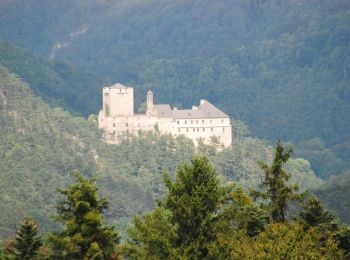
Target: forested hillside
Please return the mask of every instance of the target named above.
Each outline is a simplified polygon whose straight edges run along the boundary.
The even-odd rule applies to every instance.
[[[110,199],[118,210],[120,217],[130,215],[140,210],[152,208],[153,203],[151,194],[133,180],[122,173],[117,174],[118,169],[104,170],[104,161],[99,159],[97,152],[99,146],[99,134],[95,126],[80,118],[76,118],[58,108],[52,109],[39,98],[32,96],[28,86],[13,75],[9,74],[7,70],[1,67],[0,74],[0,179],[0,203],[2,208],[0,215],[0,237],[11,235],[16,225],[26,212],[38,220],[44,231],[55,227],[52,217],[56,200],[56,188],[71,182],[71,172],[75,169],[81,169],[86,175],[97,175],[104,193],[113,194]],[[115,219],[112,209],[110,215]]]
[[[96,93],[102,89],[103,81],[98,77],[88,73],[80,72],[67,62],[51,62],[47,61],[42,58],[2,40],[0,40],[0,63],[4,66],[11,72],[16,74],[30,85],[31,90],[36,94],[40,96],[52,106],[59,106],[73,113],[83,115],[88,115],[93,112],[97,111],[100,107],[100,98]]]
[[[157,1],[153,0],[141,1],[47,1],[2,1],[0,8],[0,23],[7,26],[0,26],[0,37],[38,54],[47,59],[66,61],[79,68],[100,76],[108,83],[117,81],[136,86],[137,105],[144,101],[144,95],[149,88],[155,93],[156,101],[184,107],[197,103],[200,98],[207,98],[232,117],[248,123],[253,135],[271,140],[289,140],[296,144],[321,140],[322,151],[309,156],[314,171],[323,178],[349,170],[350,110],[350,37],[350,4],[348,0],[306,1],[283,0],[249,1]],[[77,81],[62,88],[55,88],[54,96],[80,112],[97,113],[101,87],[91,83],[83,97],[78,96],[74,101],[68,99],[86,85]],[[89,77],[81,82],[92,82]]]
[[[350,195],[350,172],[345,172],[338,176],[332,178],[319,188],[316,192],[321,198],[328,206],[328,207],[334,211],[336,211],[340,218],[349,223],[350,221],[350,199],[349,201]]]
[[[100,141],[101,137],[95,122],[89,122],[82,118],[74,117],[59,108],[51,108],[39,98],[34,96],[27,85],[1,66],[0,95],[0,180],[0,202],[2,206],[0,217],[0,237],[8,236],[14,229],[14,225],[19,222],[25,212],[36,218],[44,231],[55,227],[52,220],[53,206],[57,198],[56,189],[72,181],[71,173],[74,169],[78,169],[88,175],[95,175],[103,193],[107,195],[112,205],[106,215],[109,222],[121,225],[125,224],[131,216],[153,207],[155,199],[163,196],[165,188],[162,181],[163,172],[168,171],[172,176],[180,162],[189,160],[195,153],[193,143],[182,137],[175,139],[170,136],[160,136],[156,133],[142,135],[137,138],[133,137],[118,145],[107,145]],[[255,187],[261,181],[261,172],[257,164],[258,160],[270,161],[271,146],[257,138],[245,137],[239,139],[235,137],[233,148],[217,152],[214,143],[210,146],[200,145],[198,152],[209,156],[221,175],[224,182],[234,181],[245,187]],[[299,158],[288,163],[287,167],[293,174],[292,182],[300,182],[302,189],[310,188],[315,189],[323,182],[316,177],[306,160]]]

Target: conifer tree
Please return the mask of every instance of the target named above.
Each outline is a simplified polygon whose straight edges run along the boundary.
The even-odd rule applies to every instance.
[[[318,197],[314,195],[310,198],[310,200],[305,203],[303,203],[303,209],[299,214],[299,220],[306,230],[312,227],[318,226],[321,225],[328,228],[332,228],[332,226],[336,227],[338,223],[336,217],[331,214],[321,203]]]
[[[35,222],[26,215],[23,220],[20,224],[20,227],[16,234],[15,240],[13,246],[15,259],[29,259],[33,259],[36,257],[38,249],[43,245],[40,238],[38,235],[38,228]]]
[[[303,195],[297,193],[298,189],[298,185],[291,186],[287,184],[287,180],[288,181],[291,175],[283,169],[283,165],[288,161],[292,152],[292,148],[289,148],[286,152],[281,142],[279,140],[275,149],[275,153],[272,165],[268,165],[265,163],[260,161],[259,164],[264,173],[264,179],[262,185],[266,188],[266,192],[254,191],[252,192],[255,197],[264,199],[269,201],[268,208],[270,215],[271,220],[277,222],[284,222],[286,219],[286,215],[288,208],[288,202],[295,200],[301,200]]]
[[[59,191],[65,198],[58,202],[57,209],[58,216],[57,218],[65,227],[62,232],[51,234],[50,239],[53,251],[53,258],[58,259],[111,259],[115,246],[119,241],[119,236],[113,227],[104,224],[102,213],[108,208],[108,201],[104,198],[99,198],[98,193],[98,189],[94,182],[94,178],[88,179],[83,177],[79,172],[75,172],[76,182],[67,188]]]
[[[174,246],[182,247],[187,256],[193,259],[198,258],[202,258],[206,256],[208,251],[207,247],[209,243],[215,239],[215,227],[214,229],[215,216],[218,212],[220,208],[222,200],[227,190],[219,185],[219,180],[216,172],[206,157],[196,157],[192,159],[190,164],[183,164],[178,168],[175,183],[171,182],[169,178],[165,177],[165,182],[169,193],[164,203],[164,207],[172,212],[172,221],[177,227],[177,239]]]

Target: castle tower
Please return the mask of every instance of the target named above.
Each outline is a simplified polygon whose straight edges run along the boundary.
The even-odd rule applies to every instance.
[[[108,87],[103,88],[103,111],[106,117],[127,116],[134,116],[134,99],[133,88],[127,87],[119,83],[118,83]]]
[[[147,115],[151,115],[151,114],[153,110],[153,94],[151,90],[149,90],[147,94],[147,108],[146,113]]]

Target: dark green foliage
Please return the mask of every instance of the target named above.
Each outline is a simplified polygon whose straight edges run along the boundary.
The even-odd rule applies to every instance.
[[[127,82],[137,87],[137,104],[144,102],[144,95],[151,87],[160,103],[168,102],[176,106],[190,106],[201,97],[207,98],[231,116],[247,123],[255,135],[273,140],[279,139],[297,142],[317,137],[322,139],[330,148],[346,143],[350,138],[349,130],[350,96],[349,86],[350,74],[349,37],[350,5],[348,0],[277,1],[273,0],[259,1],[177,1],[165,0],[161,2],[155,0],[111,1],[67,1],[51,2],[39,0],[33,4],[29,1],[13,0],[0,4],[0,25],[0,37],[48,58],[66,60],[78,67],[105,77],[109,81]],[[96,91],[88,100],[100,100],[100,92]],[[65,98],[65,93],[59,93],[61,99]]]
[[[318,226],[321,225],[324,227],[328,228],[332,228],[332,225],[337,225],[337,221],[335,217],[321,204],[321,202],[317,196],[312,196],[308,201],[303,203],[303,210],[299,213],[299,217],[300,221],[306,230],[312,227]]]
[[[327,209],[322,205],[320,200],[317,196],[313,195],[308,201],[303,203],[303,209],[304,210],[300,211],[298,220],[302,225],[305,231],[311,228],[316,228],[323,232],[331,232],[333,236],[337,239],[339,248],[343,250],[350,257],[350,226],[340,224],[338,219]]]
[[[223,233],[233,235],[237,232],[242,232],[250,236],[254,236],[264,229],[267,220],[265,212],[260,208],[252,203],[249,197],[244,193],[242,189],[231,186],[221,186],[215,170],[206,157],[199,156],[192,159],[190,163],[184,163],[180,165],[176,173],[176,177],[173,183],[166,174],[165,183],[169,191],[164,200],[160,202],[159,207],[141,217],[135,217],[133,226],[128,231],[130,240],[119,247],[119,252],[127,258],[136,259],[204,259],[209,257],[209,251],[214,248],[221,248],[217,241],[219,235]]]
[[[18,230],[15,238],[14,245],[13,244],[14,250],[13,254],[16,259],[23,260],[27,260],[36,259],[37,253],[42,244],[41,240],[38,234],[38,228],[35,222],[26,215],[23,220],[20,224],[19,230]]]
[[[187,161],[196,153],[192,142],[182,136],[176,138],[149,133],[130,138],[119,145],[107,145],[100,141],[101,136],[97,129],[96,122],[74,117],[60,109],[53,109],[44,104],[41,99],[33,96],[28,86],[9,73],[6,69],[0,68],[0,135],[2,142],[0,142],[0,202],[3,209],[0,213],[0,237],[5,238],[14,232],[13,228],[20,221],[19,217],[25,212],[35,217],[44,233],[59,227],[50,217],[54,212],[54,206],[57,199],[56,188],[68,185],[71,181],[70,174],[76,168],[89,174],[96,173],[102,194],[109,197],[110,207],[105,214],[109,223],[125,226],[132,215],[154,208],[154,200],[165,196],[166,189],[162,181],[163,171],[174,173],[181,161]],[[203,146],[203,152],[210,156],[211,161],[225,181],[236,181],[245,186],[256,186],[260,179],[260,171],[256,163],[259,160],[269,161],[270,147],[267,142],[254,138],[244,136],[247,131],[242,128],[243,135],[234,135],[234,146],[217,153],[211,146]],[[300,178],[296,179],[306,184],[301,188],[308,188],[311,182],[314,186],[321,181],[315,177],[309,167],[301,167],[292,167],[291,172]],[[308,177],[304,182],[303,176]]]
[[[349,201],[350,195],[350,172],[348,170],[342,174],[338,176],[332,176],[326,183],[316,190],[316,194],[320,197],[327,207],[334,211],[336,211],[339,217],[342,221],[346,223],[350,223],[350,199]]]
[[[96,94],[101,92],[103,81],[92,74],[80,72],[67,62],[49,62],[29,52],[14,46],[0,39],[0,63],[11,72],[18,75],[20,78],[29,84],[32,91],[37,95],[41,97],[52,106],[59,106],[76,114],[80,114],[86,116],[92,113],[96,113],[101,105],[100,96]]]
[[[262,185],[267,191],[262,192],[257,191],[253,192],[254,195],[263,199],[268,200],[268,207],[270,212],[270,216],[272,221],[280,222],[284,222],[286,220],[288,207],[288,203],[293,200],[300,199],[301,195],[296,193],[298,190],[298,185],[291,186],[287,184],[287,182],[291,175],[283,169],[283,165],[288,161],[292,152],[292,148],[290,148],[285,152],[282,144],[279,140],[275,149],[275,153],[273,161],[270,166],[265,163],[261,161],[259,162],[260,166],[264,173],[264,179]]]
[[[172,212],[161,207],[158,207],[149,213],[145,214],[142,218],[138,216],[134,217],[134,225],[128,229],[128,235],[129,239],[127,243],[121,244],[119,247],[119,253],[128,259],[177,259],[180,255],[180,250],[174,247],[174,242],[177,238],[176,226],[173,225],[172,220]]]
[[[102,214],[108,207],[108,201],[104,198],[99,198],[98,189],[94,182],[96,180],[84,178],[78,171],[74,175],[77,181],[66,189],[60,191],[64,198],[57,203],[57,220],[63,224],[64,230],[50,235],[49,239],[53,249],[53,258],[58,259],[110,259],[114,251],[114,247],[119,241],[119,236],[112,226],[105,225]]]
[[[129,230],[129,240],[118,247],[118,253],[127,259],[295,259],[317,259],[321,258],[334,259],[343,259],[348,247],[348,226],[340,230],[337,222],[332,230],[330,225],[314,225],[306,229],[296,221],[286,219],[280,223],[267,223],[268,219],[267,214],[271,213],[269,207],[267,211],[252,203],[251,199],[241,189],[230,186],[221,186],[212,167],[205,157],[194,157],[190,164],[180,165],[174,182],[165,177],[168,193],[167,197],[161,202],[157,208],[141,217],[135,217],[134,224]],[[276,149],[282,159],[282,165],[286,160],[289,154],[283,152],[283,148],[279,142]],[[329,217],[324,217],[322,221],[327,222]]]
[[[95,123],[86,121],[82,118],[74,117],[58,108],[52,109],[39,98],[33,96],[28,86],[0,66],[0,199],[1,208],[0,215],[0,238],[4,239],[15,232],[14,228],[21,221],[21,217],[25,211],[39,222],[41,231],[45,232],[60,227],[51,218],[55,211],[54,206],[58,196],[56,192],[57,188],[68,185],[71,181],[70,174],[74,169],[79,169],[89,174],[96,173],[101,187],[101,192],[110,196],[111,206],[107,213],[109,222],[130,217],[140,210],[151,209],[153,202],[152,194],[135,179],[131,177],[138,168],[130,169],[127,156],[133,157],[131,151],[127,152],[131,147],[118,151],[118,147],[110,147],[100,141],[100,134]],[[127,162],[127,166],[118,164],[123,161]]]
[[[335,146],[331,149],[326,147],[325,143],[321,139],[317,138],[313,138],[313,139],[300,142],[296,148],[295,155],[307,159],[311,164],[313,169],[317,175],[322,178],[326,178],[332,175],[338,175],[344,171],[350,168],[350,164],[348,158],[347,160],[348,147],[350,147],[348,142],[343,143]]]
[[[2,247],[2,243],[0,243],[0,260],[4,260],[5,259],[4,252]]]
[[[176,180],[173,184],[167,176],[165,182],[168,189],[168,195],[164,202],[164,208],[172,211],[172,223],[177,226],[177,237],[175,245],[182,248],[190,258],[204,258],[208,253],[208,244],[215,239],[214,221],[215,217],[219,210],[222,199],[225,194],[225,189],[220,187],[216,172],[205,157],[196,157],[192,159],[190,164],[184,164],[179,167],[176,174]]]

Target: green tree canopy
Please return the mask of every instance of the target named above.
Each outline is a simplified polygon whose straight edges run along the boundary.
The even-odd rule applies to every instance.
[[[291,175],[283,169],[284,164],[288,161],[292,152],[292,148],[289,148],[286,152],[281,142],[279,141],[275,149],[275,153],[272,165],[269,165],[264,162],[260,161],[259,164],[264,174],[264,179],[262,184],[267,190],[262,192],[258,191],[254,191],[253,195],[269,201],[268,208],[270,212],[271,220],[278,222],[284,222],[286,219],[286,215],[288,208],[288,203],[293,200],[301,199],[302,195],[297,193],[298,189],[298,185],[296,184],[292,186],[287,185],[287,180],[288,181]]]
[[[94,178],[84,178],[79,172],[75,172],[76,183],[71,185],[66,189],[58,191],[65,197],[57,203],[57,220],[61,222],[64,226],[63,232],[53,233],[50,237],[50,241],[52,245],[54,258],[59,259],[110,259],[114,251],[114,247],[119,241],[119,236],[112,226],[107,226],[104,222],[102,214],[108,207],[108,201],[104,198],[99,198],[98,189],[94,182]]]
[[[21,223],[18,231],[17,231],[13,247],[13,255],[15,259],[24,260],[36,259],[37,253],[42,244],[41,240],[38,234],[38,228],[35,222],[29,217],[25,216]],[[0,257],[1,260],[1,254]]]

